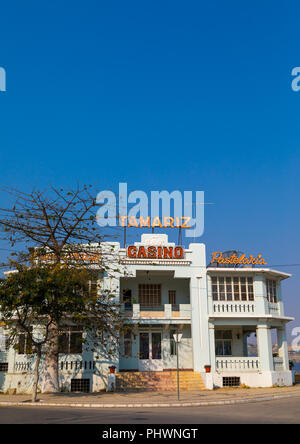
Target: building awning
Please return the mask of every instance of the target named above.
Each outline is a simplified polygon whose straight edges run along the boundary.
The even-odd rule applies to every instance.
[[[216,274],[214,273],[222,274],[226,273],[239,274],[251,273],[252,274],[264,273],[272,276],[280,278],[282,280],[286,279],[292,276],[291,275],[291,274],[286,273],[276,270],[268,268],[258,268],[252,267],[246,268],[248,267],[242,268],[233,268],[223,267],[225,268],[217,267],[211,267],[207,268],[207,274]]]

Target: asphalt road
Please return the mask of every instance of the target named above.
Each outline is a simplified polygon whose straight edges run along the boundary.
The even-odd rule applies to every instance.
[[[251,424],[255,423],[260,424],[265,423],[270,424],[287,423],[285,424],[300,423],[300,398],[291,398],[289,399],[277,400],[266,402],[219,406],[189,408],[123,409],[92,409],[25,407],[0,407],[0,423],[3,424],[227,424],[232,423]]]

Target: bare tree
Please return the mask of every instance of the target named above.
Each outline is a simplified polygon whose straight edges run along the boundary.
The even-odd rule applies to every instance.
[[[9,242],[13,251],[10,259],[20,264],[63,264],[81,268],[91,264],[108,273],[113,273],[118,271],[117,261],[114,257],[113,245],[110,250],[100,248],[106,237],[101,234],[96,218],[96,192],[93,186],[79,186],[74,190],[67,190],[50,187],[42,191],[36,189],[28,193],[9,188],[2,188],[2,191],[10,195],[14,201],[11,208],[0,208],[0,225],[1,239]],[[47,373],[43,390],[47,392],[55,392],[59,391],[58,376],[58,339],[60,327],[58,320],[52,319],[48,327],[48,336],[46,356],[46,363]],[[54,291],[51,296],[53,305],[57,304],[60,296]]]

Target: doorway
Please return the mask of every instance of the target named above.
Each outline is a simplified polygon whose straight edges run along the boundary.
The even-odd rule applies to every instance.
[[[139,333],[139,371],[163,371],[162,352],[162,335],[161,331],[143,331]]]

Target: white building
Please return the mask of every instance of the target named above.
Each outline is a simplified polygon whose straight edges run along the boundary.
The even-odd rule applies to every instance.
[[[68,334],[65,353],[60,355],[60,381],[65,390],[97,391],[107,387],[108,367],[112,364],[116,366],[117,388],[141,388],[155,390],[174,390],[176,385],[177,356],[173,333],[182,332],[182,338],[178,348],[181,385],[183,389],[195,389],[242,385],[253,387],[269,387],[275,385],[292,385],[292,377],[289,367],[286,333],[286,323],[294,319],[285,316],[281,290],[281,281],[291,275],[270,269],[247,265],[238,268],[207,266],[205,244],[192,243],[187,250],[168,242],[167,235],[148,234],[142,236],[141,241],[123,250],[118,243],[114,243],[115,253],[121,265],[120,272],[112,277],[102,276],[102,286],[116,292],[123,304],[122,309],[128,321],[134,325],[133,333],[122,338],[119,353],[114,360],[108,360],[99,352],[76,349],[76,336],[83,333],[73,328]],[[12,387],[21,392],[29,390],[32,382],[33,357],[26,354],[26,338],[22,337],[19,352],[12,349],[0,353],[0,390],[5,391]],[[277,335],[278,355],[273,357],[272,335]],[[251,338],[257,338],[257,348],[251,346]]]

